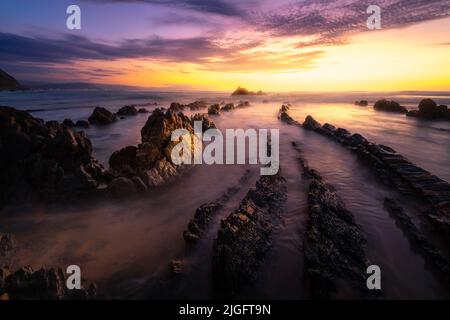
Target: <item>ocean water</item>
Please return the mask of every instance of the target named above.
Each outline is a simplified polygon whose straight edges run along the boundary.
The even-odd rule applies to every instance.
[[[434,122],[417,120],[400,115],[373,111],[372,107],[360,107],[353,104],[355,100],[367,99],[371,106],[377,100],[384,97],[398,101],[409,108],[415,108],[423,97],[431,97],[441,104],[450,105],[450,93],[354,93],[299,93],[244,97],[252,103],[250,107],[240,109],[212,118],[219,129],[280,128],[280,155],[281,169],[288,182],[288,200],[279,223],[273,235],[273,246],[264,261],[258,281],[242,293],[245,298],[297,299],[308,298],[303,275],[303,256],[302,241],[307,219],[306,192],[298,162],[298,153],[291,148],[292,140],[300,144],[303,156],[311,166],[320,171],[326,180],[333,184],[361,227],[367,240],[367,253],[372,263],[380,265],[383,277],[383,287],[386,298],[448,298],[449,294],[426,266],[424,261],[411,247],[403,233],[383,207],[384,196],[396,198],[414,214],[420,215],[420,206],[379,183],[373,173],[359,162],[354,155],[339,145],[314,133],[280,123],[277,119],[277,112],[282,103],[292,104],[290,115],[300,122],[309,114],[322,123],[327,122],[364,135],[369,139],[392,147],[419,165],[445,180],[450,182],[450,122]],[[212,298],[210,266],[213,242],[221,219],[231,213],[259,177],[259,167],[246,165],[201,165],[195,167],[175,182],[145,195],[124,201],[81,204],[74,206],[53,205],[28,208],[9,208],[0,213],[0,228],[15,235],[19,243],[14,262],[17,266],[29,264],[36,268],[48,266],[80,265],[84,279],[97,282],[119,296],[131,295],[136,292],[152,292],[156,295],[180,298]],[[158,107],[168,107],[172,101],[186,103],[201,99],[209,103],[238,102],[240,98],[224,93],[199,92],[193,93],[126,91],[31,91],[0,93],[0,104],[31,111],[34,116],[48,120],[87,119],[94,106],[102,106],[114,111],[127,104],[142,104],[150,111]],[[141,114],[120,120],[111,126],[93,127],[85,130],[94,145],[94,154],[107,168],[109,156],[121,147],[140,143],[140,131],[149,115]],[[187,252],[182,234],[197,207],[206,202],[215,200],[230,187],[236,185],[246,170],[250,170],[251,178],[240,186],[241,190],[215,219],[210,229],[196,250]],[[180,280],[155,287],[154,282],[162,277],[171,259],[184,259],[185,275]]]

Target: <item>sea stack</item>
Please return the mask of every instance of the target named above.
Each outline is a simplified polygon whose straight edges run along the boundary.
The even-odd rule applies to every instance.
[[[18,81],[13,77],[4,71],[0,69],[0,91],[5,90],[9,90],[13,91],[14,90],[18,90],[22,89],[22,87]]]

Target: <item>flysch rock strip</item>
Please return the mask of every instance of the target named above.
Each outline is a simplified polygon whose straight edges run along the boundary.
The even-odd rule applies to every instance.
[[[239,180],[238,185],[228,188],[226,192],[218,199],[214,201],[207,203],[203,204],[197,209],[193,219],[191,219],[186,230],[183,232],[183,236],[186,242],[190,243],[194,243],[198,241],[201,237],[204,231],[207,227],[214,215],[216,215],[224,206],[228,200],[239,192],[242,186],[249,180],[250,176],[250,170],[246,170],[243,176]]]
[[[319,172],[307,166],[301,155],[299,159],[303,170],[304,177],[309,181],[308,202],[309,219],[304,241],[305,271],[308,281],[312,299],[336,299],[342,297],[348,297],[360,299],[373,299],[380,298],[383,293],[379,290],[373,291],[366,288],[367,268],[370,264],[365,252],[365,245],[366,241],[354,219],[353,215],[346,207],[332,186],[324,182]],[[297,151],[302,152],[294,142],[293,146]]]
[[[280,212],[287,196],[286,182],[280,171],[276,175],[268,176],[262,176],[256,183],[256,187],[250,190],[241,202],[238,209],[221,222],[221,227],[214,243],[213,262],[213,280],[215,295],[223,297],[233,297],[246,285],[251,284],[258,276],[259,268],[267,251],[271,245],[271,234],[274,224],[278,221]]]
[[[337,128],[330,124],[326,124],[322,125],[309,115],[305,120],[302,126],[307,130],[311,130],[338,142],[357,153],[358,157],[376,172],[377,176],[386,184],[394,187],[402,193],[411,196],[419,196],[428,206],[426,216],[433,224],[447,239],[450,238],[450,184],[425,170],[415,165],[403,156],[391,148],[383,145],[373,143],[369,141],[361,135],[356,133],[352,134],[346,130],[341,128]],[[289,117],[288,111],[280,111],[281,119]]]
[[[450,262],[444,254],[434,244],[429,241],[423,232],[419,230],[412,218],[409,215],[395,200],[389,198],[385,198],[384,205],[386,209],[396,221],[398,223],[405,234],[410,241],[413,247],[417,249],[428,264],[434,268],[447,286],[450,286]]]

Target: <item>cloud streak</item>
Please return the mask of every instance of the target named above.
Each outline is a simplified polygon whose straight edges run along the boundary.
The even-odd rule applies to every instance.
[[[273,12],[265,13],[258,13],[252,16],[252,20],[255,25],[274,36],[316,36],[315,40],[299,44],[299,48],[308,46],[346,43],[348,35],[361,32],[367,31],[366,22],[369,16],[366,12],[368,6],[374,4],[374,0],[303,0],[283,6]],[[376,4],[382,9],[382,23],[383,29],[399,28],[422,22],[450,16],[450,1],[446,0],[378,0]]]
[[[152,5],[159,5],[173,7],[190,10],[196,11],[216,14],[226,16],[242,16],[243,12],[233,3],[225,0],[84,0],[86,1],[98,3],[142,3]]]

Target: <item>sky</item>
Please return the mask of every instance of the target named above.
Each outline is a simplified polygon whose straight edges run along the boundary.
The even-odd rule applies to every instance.
[[[163,89],[230,91],[241,85],[255,91],[261,89],[268,92],[301,91],[399,91],[403,90],[450,91],[450,0],[195,0],[28,0],[1,0],[0,5],[0,68],[22,81],[53,82],[84,82],[127,85]],[[67,6],[77,4],[81,10],[81,30],[68,30],[66,26]],[[366,11],[369,5],[378,5],[381,9],[381,30],[368,30],[366,23],[370,15]]]

